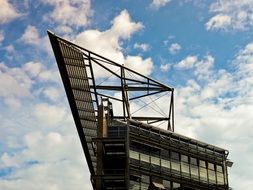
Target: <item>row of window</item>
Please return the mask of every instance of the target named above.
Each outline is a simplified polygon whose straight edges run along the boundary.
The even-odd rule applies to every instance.
[[[164,172],[170,172],[179,174],[183,176],[183,177],[196,179],[206,183],[222,185],[227,184],[226,179],[226,174],[225,176],[223,170],[222,166],[216,165],[216,166],[212,163],[206,163],[206,162],[202,160],[198,160],[195,158],[189,157],[185,155],[181,155],[181,160],[177,159],[175,159],[172,155],[170,160],[168,157],[167,159],[161,158],[154,155],[150,155],[139,152],[132,150],[130,150],[130,158],[134,159],[134,160],[142,162],[144,166],[150,164],[155,168],[155,167],[159,167]]]
[[[135,135],[137,135],[137,134],[146,138],[148,137],[158,141],[164,141],[165,143],[169,142],[172,144],[176,144],[176,145],[181,147],[182,148],[190,148],[191,151],[194,151],[200,153],[198,154],[213,156],[211,157],[215,156],[217,158],[222,159],[225,153],[225,152],[223,153],[217,152],[214,147],[212,149],[212,145],[210,148],[203,147],[207,144],[203,144],[202,142],[202,146],[197,144],[197,145],[185,142],[175,138],[170,137],[166,135],[160,134],[151,130],[151,129],[149,130],[142,128],[134,126],[131,126],[130,128],[130,132]]]
[[[181,185],[179,183],[173,182],[166,180],[159,180],[161,182],[154,182],[158,180],[156,180],[155,180],[149,176],[145,175],[130,175],[130,185],[129,189],[132,190],[145,190],[152,189],[152,185],[155,184],[159,184],[160,186],[160,188],[168,190],[177,190],[181,189]]]

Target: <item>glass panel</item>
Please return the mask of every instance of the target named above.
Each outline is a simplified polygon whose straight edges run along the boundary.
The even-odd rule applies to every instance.
[[[207,181],[207,169],[205,168],[200,167],[199,169],[200,171],[200,180],[205,181]]]
[[[208,163],[208,169],[214,170],[214,164],[210,163]]]
[[[188,162],[188,156],[184,155],[181,155],[181,161],[189,163]]]
[[[206,162],[202,160],[199,160],[199,166],[202,167],[206,168]]]
[[[151,164],[159,165],[160,167],[160,158],[159,158],[152,156],[151,157]]]
[[[211,170],[208,170],[209,183],[216,183],[215,175],[215,171]]]
[[[173,188],[171,189],[176,190],[177,190],[181,189],[181,185],[178,183],[173,182]]]
[[[192,165],[190,166],[191,168],[191,177],[196,178],[200,177],[199,176],[198,171],[198,167],[196,165]]]
[[[171,161],[171,167],[172,169],[180,172],[180,163],[177,161]]]
[[[216,165],[216,168],[217,172],[221,172],[222,173],[223,172],[222,167],[223,166]]]
[[[190,173],[189,168],[189,164],[184,162],[181,162],[181,170],[183,174],[184,175],[190,176],[189,175]]]
[[[190,157],[190,163],[194,165],[197,165],[197,159],[195,158]]]
[[[141,190],[148,190],[149,186],[149,184],[143,183],[141,183]]]
[[[140,188],[140,183],[135,181],[130,180],[130,184],[129,189],[132,190],[139,190]]]
[[[222,185],[224,185],[224,177],[223,173],[217,172],[217,184]]]
[[[167,190],[171,190],[171,182],[167,180],[163,180],[163,184],[166,189]]]
[[[135,151],[130,150],[130,152],[129,150],[130,158],[136,159],[139,160],[139,153]]]
[[[162,159],[161,160],[161,166],[166,168],[170,168],[170,161]]]
[[[179,160],[179,153],[171,151],[171,159],[178,160]]]
[[[141,190],[148,190],[149,185],[150,181],[150,177],[146,175],[142,175],[141,184]]]
[[[149,160],[149,155],[144,154],[140,153],[140,160],[145,162],[149,162],[147,163],[151,162]]]
[[[161,150],[161,158],[168,159],[169,159],[169,151],[167,150]]]
[[[150,181],[150,177],[146,175],[142,175],[142,180],[141,178],[142,183],[148,183],[149,185]]]

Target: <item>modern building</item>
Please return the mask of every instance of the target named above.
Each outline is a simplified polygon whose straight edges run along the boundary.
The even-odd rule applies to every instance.
[[[91,175],[91,181],[93,189],[100,190],[114,189],[135,190],[175,189],[188,190],[229,190],[227,167],[232,166],[228,158],[228,151],[224,149],[178,134],[174,132],[174,107],[173,88],[112,61],[48,32],[67,96]],[[163,98],[162,107],[156,104]],[[143,107],[147,109],[141,111]]]

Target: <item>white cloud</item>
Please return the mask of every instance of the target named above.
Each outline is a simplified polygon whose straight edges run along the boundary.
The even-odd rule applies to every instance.
[[[29,78],[21,68],[11,68],[7,67],[4,63],[0,63],[0,96],[5,97],[22,97],[29,96],[30,94],[30,90],[32,83],[31,79]]]
[[[21,37],[20,39],[24,42],[28,44],[37,45],[39,45],[41,43],[38,31],[36,27],[31,25],[28,25]]]
[[[44,83],[48,82],[58,84],[60,80],[59,74],[56,70],[48,69],[38,62],[27,62],[21,67],[9,67],[3,63],[0,63],[0,95],[3,99],[5,104],[12,108],[21,108],[21,99],[28,98],[33,98],[33,87],[36,81],[36,84],[40,83]],[[56,93],[55,96],[56,99]]]
[[[83,32],[78,35],[77,36],[75,41],[82,46],[85,47],[90,50],[102,55],[119,63],[122,64],[124,63],[124,56],[122,52],[121,51],[120,40],[130,38],[132,34],[144,27],[141,23],[138,23],[132,22],[128,12],[124,9],[118,16],[113,19],[111,28],[105,31],[91,30],[87,30]]]
[[[45,51],[49,53],[49,54],[53,54],[52,53],[48,38],[47,36],[41,37],[39,33],[37,28],[35,26],[29,25],[28,25],[25,30],[21,37],[20,36],[20,41],[21,41],[26,44],[33,46],[42,51]]]
[[[231,25],[231,18],[228,16],[227,15],[223,15],[219,14],[220,15],[216,15],[209,20],[206,24],[206,26],[207,30],[218,29],[225,29]]]
[[[43,134],[42,132],[35,131],[27,134],[23,137],[24,144],[26,148],[21,151],[18,151],[13,154],[4,153],[1,157],[0,162],[0,168],[7,167],[12,167],[14,171],[8,175],[8,178],[2,178],[0,182],[0,189],[10,189],[17,190],[21,187],[26,189],[39,190],[44,188],[52,190],[59,189],[67,190],[73,188],[80,190],[84,188],[87,189],[91,189],[87,165],[84,163],[83,154],[80,145],[80,143],[76,135],[63,135],[57,132],[51,132]],[[81,169],[84,172],[80,172]]]
[[[24,71],[25,71],[32,77],[37,77],[44,69],[42,64],[38,62],[29,62],[25,64],[24,63],[23,69],[24,67]]]
[[[155,9],[159,9],[160,7],[164,6],[170,2],[172,0],[152,0],[152,4],[151,2],[150,6]]]
[[[168,49],[171,54],[175,54],[179,52],[181,50],[181,46],[177,43],[175,43],[171,44],[171,45]]]
[[[182,60],[174,66],[176,67],[174,68],[181,69],[189,69],[193,67],[197,62],[198,60],[197,56],[190,56],[186,57],[186,58]]]
[[[249,29],[253,24],[253,15],[252,11],[253,7],[253,0],[233,1],[221,0],[217,0],[211,4],[210,7],[210,12],[214,14],[209,20],[206,24],[207,31],[208,30],[219,30],[219,29],[227,31],[228,30],[242,30]]]
[[[151,72],[153,67],[153,63],[151,59],[152,58],[142,59],[142,57],[138,56],[127,56],[125,62],[125,66],[132,69],[133,70],[140,73],[144,75],[149,75]]]
[[[139,44],[140,43],[135,43],[134,46],[135,49],[138,49],[144,52],[148,51],[150,49],[150,45],[145,43]]]
[[[43,65],[39,62],[28,62],[23,65],[23,70],[32,78],[40,80],[38,81],[47,82],[53,82],[58,83],[60,80],[60,76],[58,70],[56,68],[50,69],[48,69]]]
[[[36,105],[34,109],[34,113],[38,120],[49,126],[55,126],[61,123],[62,122],[64,117],[66,117],[67,112],[66,111],[64,107],[54,106],[56,105],[51,105],[44,103]]]
[[[48,98],[53,101],[56,102],[60,99],[61,95],[61,93],[59,89],[54,87],[49,87],[43,90],[43,94]]]
[[[132,22],[129,14],[127,10],[123,10],[118,16],[116,16],[112,22],[112,26],[108,33],[110,34],[108,35],[116,35],[116,37],[124,39],[129,39],[133,33],[137,32],[138,31],[143,28],[143,27],[142,23],[138,22],[139,23]]]
[[[195,74],[198,78],[199,79],[208,79],[212,73],[212,69],[214,62],[214,57],[211,56],[211,55],[207,55],[201,60],[199,60],[197,56],[187,56],[187,57],[176,64],[173,66],[177,69],[182,70],[190,69],[194,69],[194,76]]]
[[[160,65],[160,69],[162,72],[166,72],[170,69],[171,65],[167,63],[168,64],[162,64]]]
[[[214,62],[214,58],[210,55],[201,60],[197,59],[194,64],[190,64],[193,72],[199,80],[188,80],[187,84],[175,89],[175,101],[176,131],[186,135],[190,135],[196,138],[227,149],[230,151],[230,158],[235,162],[234,166],[230,169],[230,184],[233,189],[241,189],[241,184],[233,180],[238,177],[244,181],[244,189],[250,189],[253,184],[251,178],[251,173],[252,167],[248,168],[251,164],[248,158],[253,156],[251,151],[253,134],[251,122],[252,118],[253,97],[253,43],[250,43],[240,50],[231,63],[235,70],[231,72],[224,70],[215,70],[213,66]],[[203,80],[203,75],[208,71],[209,75],[207,80]],[[239,155],[247,155],[244,159]],[[199,69],[200,65],[204,67]]]
[[[12,20],[21,16],[21,15],[9,1],[10,0],[0,0],[0,24],[3,24],[8,22]]]
[[[4,100],[5,104],[9,106],[10,108],[18,110],[21,106],[21,102],[19,101],[20,100],[14,97],[6,97]]]
[[[66,27],[75,27],[86,26],[89,22],[89,17],[92,15],[91,4],[90,0],[41,0],[42,3],[49,5],[53,7],[53,11],[44,17],[46,20],[53,21],[58,24],[62,27],[64,26],[66,30]],[[65,31],[63,32],[69,32],[70,30]]]
[[[87,30],[81,33],[76,37],[75,41],[79,44],[84,47],[116,62],[120,64],[125,64],[132,69],[136,69],[144,74],[151,74],[152,64],[153,64],[151,58],[147,58],[143,60],[140,56],[129,56],[125,57],[122,51],[121,44],[122,40],[128,39],[136,32],[140,30],[144,27],[141,22],[133,22],[130,17],[129,13],[124,9],[120,14],[113,19],[111,28],[107,30],[103,31],[93,30]],[[105,76],[104,71],[100,71],[94,67],[95,72],[98,77]],[[134,61],[131,64],[130,61]],[[140,65],[142,67],[136,67]]]

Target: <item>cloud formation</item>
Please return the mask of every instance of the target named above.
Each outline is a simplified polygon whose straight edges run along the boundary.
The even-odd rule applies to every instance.
[[[143,24],[139,22],[132,21],[130,16],[127,10],[122,10],[119,15],[114,18],[112,22],[112,26],[107,30],[103,31],[95,30],[87,30],[77,35],[75,42],[86,48],[114,61],[120,64],[126,64],[126,66],[132,69],[136,69],[140,72],[144,74],[150,74],[152,69],[153,64],[151,58],[144,59],[139,56],[124,56],[121,45],[123,40],[130,39],[133,34],[138,31],[144,28]],[[106,73],[97,71],[97,76],[100,77],[105,75]]]
[[[214,57],[210,55],[206,55],[202,60],[199,60],[197,56],[195,56],[189,55],[191,56],[187,56],[187,57],[176,64],[173,66],[177,69],[182,70],[192,69],[194,70],[193,74],[199,78],[206,79],[210,77],[212,73],[212,69],[214,62]]]
[[[215,14],[209,20],[206,24],[206,29],[209,30],[223,30],[227,31],[232,30],[246,30],[253,26],[253,15],[252,11],[253,7],[253,3],[252,0],[235,1],[221,0],[217,0],[210,5],[210,9],[209,12]]]
[[[52,53],[48,38],[47,36],[41,37],[39,33],[37,28],[35,26],[29,25],[28,25],[19,40],[26,44],[30,45],[41,51],[44,51],[50,54]]]
[[[91,4],[90,0],[41,0],[42,3],[53,7],[53,10],[44,16],[44,19],[55,22],[64,32],[71,32],[71,27],[79,27],[86,26],[89,22],[89,17],[92,15]]]
[[[163,6],[164,6],[170,2],[172,0],[152,0],[151,5],[150,3],[151,8],[158,9]]]
[[[206,56],[200,61],[197,56],[191,56],[184,59],[175,66],[178,69],[183,69],[185,73],[187,69],[194,73],[195,78],[188,79],[187,84],[177,88],[175,92],[176,132],[178,132],[207,142],[230,150],[230,157],[235,163],[231,170],[233,170],[230,181],[231,187],[238,189],[243,188],[248,189],[253,185],[249,175],[253,168],[250,165],[248,158],[253,156],[249,151],[252,144],[252,138],[253,136],[251,123],[253,102],[253,61],[253,44],[249,43],[237,53],[234,59],[230,64],[236,69],[231,72],[221,69],[217,70],[213,67],[214,63],[214,58],[210,55]],[[235,177],[244,180],[243,184],[236,183]],[[246,151],[248,156],[243,159],[240,155],[245,154]],[[235,175],[238,173],[242,174],[239,176]]]
[[[136,43],[134,45],[135,50],[136,49],[138,49],[144,52],[148,51],[150,49],[150,45],[145,43],[140,43],[142,44]]]
[[[4,24],[13,20],[21,16],[21,15],[9,1],[10,0],[0,0],[0,5],[1,3],[0,10],[0,24]]]
[[[181,46],[177,43],[173,43],[173,45],[172,43],[168,49],[171,54],[175,54],[179,52],[181,50]]]

